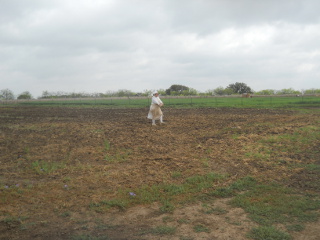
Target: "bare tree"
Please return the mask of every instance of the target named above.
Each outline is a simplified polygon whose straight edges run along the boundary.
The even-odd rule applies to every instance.
[[[13,100],[14,98],[14,94],[11,90],[7,89],[2,89],[4,90],[0,90],[0,98],[3,98],[5,100]]]

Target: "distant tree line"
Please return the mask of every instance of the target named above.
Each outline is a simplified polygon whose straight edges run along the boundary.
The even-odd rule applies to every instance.
[[[268,89],[259,91],[254,91],[248,86],[244,83],[236,82],[237,83],[230,84],[226,87],[217,87],[217,88],[208,90],[204,92],[200,92],[195,89],[182,85],[175,84],[170,86],[168,89],[158,89],[159,94],[163,96],[224,96],[229,95],[242,94],[247,93],[257,95],[287,95],[292,94],[296,95],[311,94],[320,94],[320,89],[311,89],[298,91],[291,88],[279,90]],[[104,93],[67,92],[59,91],[52,92],[48,91],[43,91],[42,96],[38,97],[38,99],[70,98],[97,98],[116,97],[120,97],[151,96],[153,90],[145,90],[142,92],[135,92],[125,89],[121,89],[117,91],[108,91]],[[2,89],[0,92],[0,100],[28,99],[35,99],[29,91],[22,92],[15,97],[14,93],[9,89]]]

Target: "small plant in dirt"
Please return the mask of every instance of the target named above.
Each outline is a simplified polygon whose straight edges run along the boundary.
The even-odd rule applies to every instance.
[[[30,229],[35,227],[36,223],[34,222],[27,222],[22,224],[21,224],[20,228],[21,230],[25,230]]]
[[[205,158],[201,159],[201,161],[202,163],[204,168],[208,168],[209,166],[209,159],[208,158]]]
[[[30,148],[29,147],[25,147],[24,152],[24,156],[27,160],[28,159],[30,152]],[[21,157],[23,157],[22,155]]]
[[[69,212],[64,212],[60,214],[61,217],[65,217],[66,218],[71,216],[71,213]]]
[[[243,191],[253,188],[257,183],[255,179],[249,176],[242,178],[233,183],[229,186],[225,187],[221,187],[216,189],[215,190],[208,193],[208,195],[211,195],[217,197],[229,197],[233,196],[237,193]]]
[[[32,191],[32,185],[28,184],[26,182],[22,183],[19,183],[11,185],[5,185],[1,186],[2,184],[0,183],[0,205],[3,204],[3,206],[6,206],[6,204],[9,204],[16,199],[19,199],[28,196],[28,193]]]
[[[171,178],[178,179],[176,178],[181,178],[182,177],[182,173],[178,171],[174,171],[176,172],[172,172],[171,176],[173,177]]]
[[[115,149],[111,149],[111,144],[110,142],[106,140],[104,143],[104,151],[106,152],[105,159],[106,161],[114,163],[127,161],[130,154],[131,153],[130,150],[126,149],[117,149],[115,152]]]
[[[14,224],[19,223],[20,225],[21,221],[20,217],[7,217],[5,218],[1,221],[7,224]]]
[[[228,213],[228,211],[220,207],[213,207],[206,204],[204,204],[202,205],[203,209],[202,210],[200,210],[206,214],[213,214],[220,215]]]
[[[185,184],[187,188],[188,188],[190,192],[198,192],[208,188],[212,187],[212,183],[222,179],[226,177],[224,176],[219,174],[213,173],[209,173],[205,175],[197,175],[187,178]]]
[[[194,238],[193,237],[181,236],[180,236],[179,240],[194,240]]]
[[[164,223],[171,222],[175,221],[174,217],[170,216],[166,216],[162,218],[162,220]]]
[[[186,224],[190,223],[190,220],[189,220],[185,218],[182,218],[177,221],[179,224]]]
[[[51,162],[43,160],[38,160],[34,162],[31,165],[32,170],[36,172],[38,174],[49,174],[59,169],[61,169],[65,168],[65,163],[57,162]]]
[[[3,223],[9,228],[14,228],[18,227],[22,230],[26,228],[24,227],[27,226],[26,220],[30,218],[26,216],[8,216],[1,220],[0,219],[0,224]],[[31,223],[29,224],[34,224],[32,223]]]
[[[95,224],[95,229],[103,230],[110,229],[116,229],[117,227],[117,225],[107,224],[104,223],[103,220],[99,219],[96,219],[95,222],[96,226]]]
[[[128,150],[123,150],[125,149],[121,150],[120,150],[113,154],[109,153],[110,154],[106,154],[105,159],[107,161],[113,163],[124,162],[128,160],[128,156],[130,155],[130,151]]]
[[[92,209],[96,211],[97,212],[104,212],[110,209],[111,208],[116,207],[120,209],[120,210],[124,210],[127,208],[128,204],[128,202],[124,200],[121,200],[116,199],[112,200],[108,200],[110,201],[104,200],[97,203],[92,202],[90,205],[90,209]]]
[[[300,224],[294,224],[292,225],[287,225],[286,227],[288,231],[293,232],[291,231],[298,232],[303,231],[305,228],[306,227]]]
[[[111,145],[109,141],[107,140],[105,140],[104,143],[104,147],[105,151],[109,151],[111,147]]]
[[[91,235],[85,234],[83,235],[77,235],[72,237],[71,239],[74,240],[110,240],[112,239],[106,236],[102,236],[96,237]]]
[[[199,225],[195,225],[193,228],[194,231],[198,233],[203,232],[210,232],[209,228],[208,228],[205,226],[201,224],[197,224]]]
[[[178,184],[166,184],[168,185],[164,185],[163,188],[164,192],[168,194],[167,195],[171,196],[181,194],[186,192],[187,190],[186,186]]]
[[[71,181],[71,177],[64,177],[63,180],[64,183],[70,182]]]
[[[175,207],[169,200],[166,200],[162,202],[162,206],[160,206],[160,211],[163,213],[172,213],[174,211]]]
[[[158,226],[151,229],[145,232],[147,234],[149,233],[155,235],[171,235],[175,234],[176,230],[176,227],[167,226],[165,225],[160,225],[162,226]]]
[[[227,216],[225,218],[226,222],[230,224],[239,226],[243,224],[242,223],[241,221],[234,221],[234,220]]]
[[[263,226],[259,227],[252,229],[248,235],[249,238],[256,240],[265,240],[269,239],[276,240],[291,240],[292,238],[288,233],[281,231],[272,226]]]
[[[306,192],[309,192],[309,190],[320,192],[320,177],[319,179],[320,173],[320,165],[318,164],[298,164],[292,167],[303,168],[304,168],[303,173],[303,188],[302,190]],[[301,175],[299,178],[301,179]]]
[[[320,173],[320,164],[309,164],[305,165],[301,165],[306,168],[306,170],[316,173]]]

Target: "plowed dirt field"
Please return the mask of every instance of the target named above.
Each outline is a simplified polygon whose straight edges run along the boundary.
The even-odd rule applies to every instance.
[[[187,178],[213,173],[228,176],[212,184],[211,189],[227,185],[245,176],[251,176],[263,182],[275,182],[313,193],[320,193],[319,187],[312,184],[319,176],[305,173],[300,164],[320,164],[319,141],[308,144],[305,151],[292,151],[294,146],[281,147],[280,141],[267,156],[259,153],[263,148],[263,141],[272,141],[272,137],[293,135],[299,129],[319,125],[319,113],[300,113],[292,111],[257,109],[163,109],[165,124],[155,126],[146,118],[148,109],[65,108],[18,107],[0,107],[0,239],[34,239],[205,239],[246,239],[247,232],[258,224],[249,219],[241,208],[233,208],[228,203],[229,199],[219,198],[212,200],[212,206],[226,210],[218,214],[206,214],[203,210],[204,203],[190,195],[177,195],[174,210],[170,212],[160,211],[163,202],[153,199],[149,203],[131,202],[127,207],[117,203],[107,209],[101,209],[104,201],[116,199],[121,195],[129,194],[133,198],[138,198],[137,189],[165,184],[182,184]],[[303,231],[290,234],[296,239],[317,239],[320,235],[319,222],[307,224]],[[163,234],[158,226],[168,226],[176,228],[173,234]],[[198,230],[194,226],[206,226],[206,229]],[[205,194],[207,188],[200,193]]]

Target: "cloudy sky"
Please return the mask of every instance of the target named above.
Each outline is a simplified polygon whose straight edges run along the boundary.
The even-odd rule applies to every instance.
[[[232,83],[239,82],[245,83],[254,90],[292,88],[296,90],[316,88],[320,89],[320,0],[125,0],[0,0],[0,89],[10,89],[17,95],[27,90],[35,97],[41,96],[43,91],[85,92],[89,93],[113,91],[124,89],[139,92],[169,88],[173,84],[181,84],[202,92],[219,87],[225,87]]]

